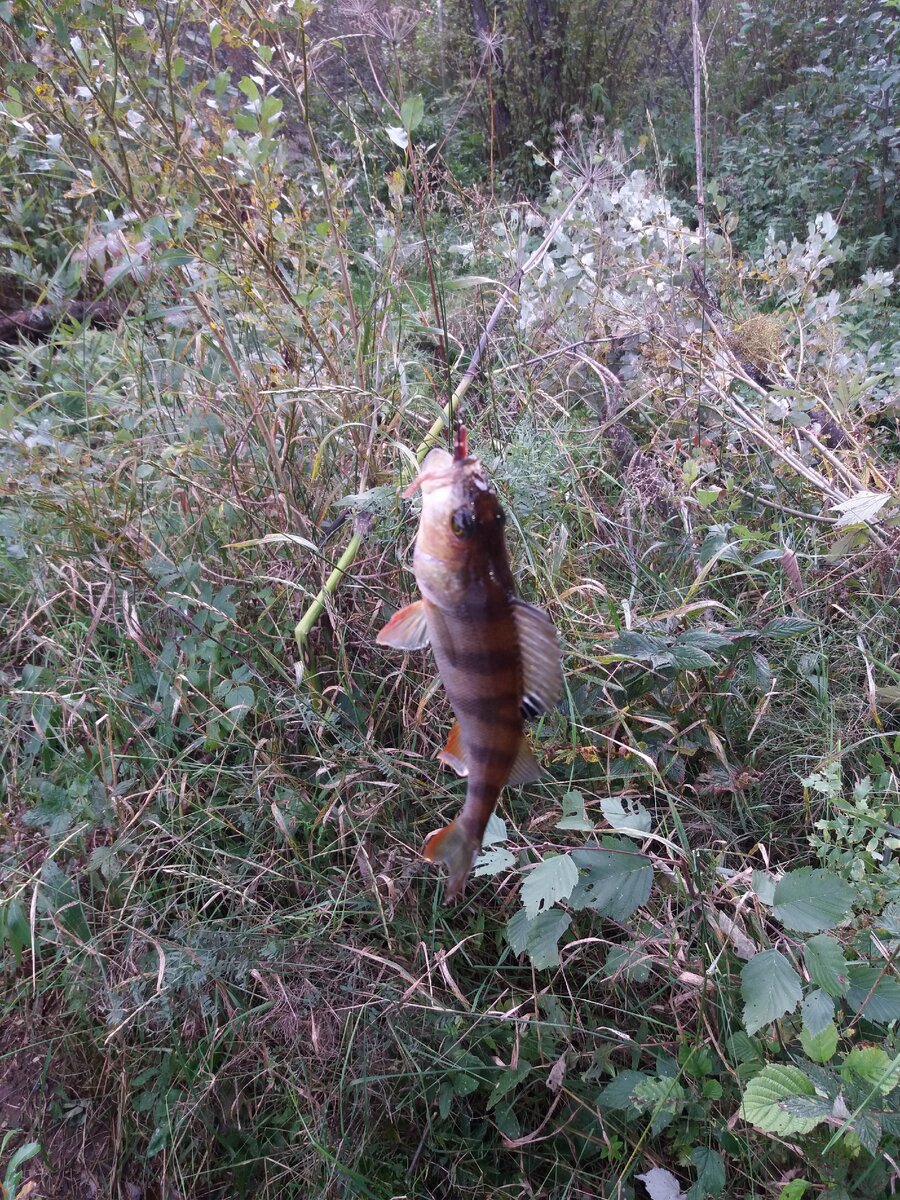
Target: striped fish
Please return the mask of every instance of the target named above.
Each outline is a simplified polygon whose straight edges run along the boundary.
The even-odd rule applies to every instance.
[[[377,635],[378,643],[409,651],[430,645],[457,721],[439,758],[467,779],[466,799],[460,814],[450,825],[427,836],[423,851],[425,859],[448,866],[447,900],[460,896],[481,846],[486,826],[502,788],[536,780],[542,774],[525,737],[522,721],[545,713],[559,702],[563,686],[560,655],[554,627],[545,612],[516,598],[505,543],[503,509],[485,480],[480,460],[468,455],[465,429],[460,429],[453,456],[441,449],[432,450],[408,493],[421,487],[423,504],[414,557],[414,572],[422,598],[397,613]]]

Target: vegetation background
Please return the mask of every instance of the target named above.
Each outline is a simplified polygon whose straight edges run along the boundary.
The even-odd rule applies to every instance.
[[[868,1200],[895,1194],[899,1176],[900,727],[897,88],[897,1],[438,0],[429,8],[379,2],[0,0],[0,551],[2,791],[0,841],[0,1183],[6,1200],[342,1197]],[[565,648],[566,702],[533,731],[548,780],[504,796],[464,904],[442,908],[439,881],[418,856],[424,835],[457,809],[461,787],[434,762],[449,715],[429,657],[382,654],[373,635],[413,591],[409,560],[417,508],[399,493],[429,443],[445,437],[456,410],[503,497],[520,591],[551,612]]]

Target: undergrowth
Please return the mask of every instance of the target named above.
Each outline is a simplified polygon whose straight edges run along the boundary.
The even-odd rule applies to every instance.
[[[838,290],[844,235],[830,214],[812,214],[804,241],[769,238],[753,261],[734,253],[725,222],[705,243],[676,216],[654,174],[576,123],[563,130],[541,203],[500,199],[453,165],[452,133],[396,73],[375,116],[327,110],[334,65],[306,10],[258,9],[187,23],[172,11],[29,5],[2,11],[12,55],[2,114],[4,309],[52,307],[48,329],[8,340],[0,367],[2,721],[0,1129],[7,1195],[61,1197],[771,1197],[888,1195],[897,1182],[900,871],[897,414],[894,273],[868,270]],[[418,855],[425,835],[460,804],[460,786],[434,762],[450,713],[428,657],[383,655],[374,633],[414,592],[408,564],[417,511],[399,488],[503,295],[509,298],[460,413],[505,505],[519,591],[552,614],[565,652],[566,700],[533,733],[548,779],[503,797],[463,904],[442,908],[439,881]],[[116,306],[109,320],[73,315],[73,301]],[[318,598],[323,616],[297,641],[294,628]],[[351,537],[359,552],[321,592]]]

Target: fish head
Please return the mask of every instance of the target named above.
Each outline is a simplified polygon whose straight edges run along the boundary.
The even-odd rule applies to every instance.
[[[466,453],[453,455],[442,449],[434,449],[426,458],[417,483],[422,492],[423,504],[415,551],[414,564],[417,581],[425,597],[439,605],[459,603],[470,588],[493,575],[511,590],[512,583],[505,551],[504,531],[505,515],[497,495],[489,486],[479,459]]]

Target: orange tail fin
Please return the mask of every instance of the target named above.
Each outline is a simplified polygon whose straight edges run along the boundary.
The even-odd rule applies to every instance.
[[[423,848],[423,857],[430,862],[439,862],[445,864],[449,871],[445,892],[446,901],[452,901],[462,893],[470,873],[474,859],[480,847],[479,843],[461,829],[455,820],[449,825],[428,835]]]

